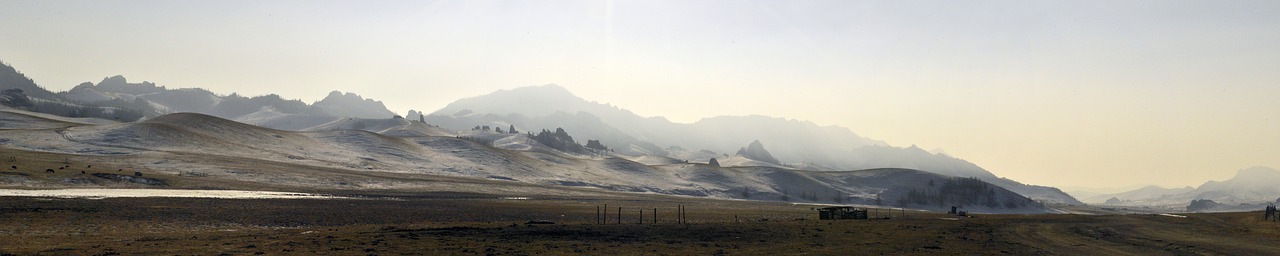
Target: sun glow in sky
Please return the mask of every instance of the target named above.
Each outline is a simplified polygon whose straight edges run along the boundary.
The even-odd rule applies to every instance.
[[[586,99],[613,104],[645,116],[662,116],[681,123],[712,116],[762,114],[846,127],[863,136],[902,146],[939,148],[1003,176],[1027,183],[1056,186],[1116,187],[1137,184],[1184,186],[1229,178],[1236,170],[1258,165],[1280,168],[1280,14],[1278,1],[369,1],[0,1],[0,58],[50,90],[59,91],[117,74],[172,87],[200,87],[224,94],[258,95],[271,93],[312,102],[337,89],[384,101],[394,111],[434,111],[456,99],[522,86],[558,83]]]

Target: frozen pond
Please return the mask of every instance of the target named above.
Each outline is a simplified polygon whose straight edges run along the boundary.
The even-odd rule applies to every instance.
[[[255,199],[296,199],[300,198],[319,199],[342,198],[328,195],[290,192],[258,191],[228,190],[191,190],[169,189],[59,189],[37,190],[15,189],[0,189],[0,196],[46,197],[63,198],[87,198],[92,199],[134,197],[168,197],[191,198]]]

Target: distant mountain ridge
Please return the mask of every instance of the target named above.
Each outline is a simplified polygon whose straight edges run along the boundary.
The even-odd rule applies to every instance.
[[[970,162],[942,154],[934,154],[913,146],[906,148],[892,147],[881,141],[862,137],[846,128],[834,126],[820,126],[811,122],[762,116],[726,116],[706,118],[690,124],[673,123],[662,117],[642,117],[620,107],[584,100],[558,85],[544,85],[497,91],[486,95],[461,99],[427,115],[425,121],[450,129],[469,129],[478,125],[505,127],[511,125],[524,130],[552,129],[562,127],[582,139],[596,139],[620,154],[693,157],[687,161],[705,163],[718,154],[728,154],[742,148],[744,141],[758,141],[769,146],[768,152],[780,164],[813,170],[851,170],[881,168],[909,168],[958,177],[975,177],[1038,200],[1057,203],[1080,204],[1077,200],[1055,188],[1027,185],[999,177]]]
[[[59,94],[72,101],[93,102],[119,99],[129,101],[144,100],[150,108],[145,110],[148,116],[155,116],[169,113],[186,112],[202,113],[233,120],[259,111],[268,110],[284,114],[303,114],[326,115],[338,117],[385,118],[393,116],[394,112],[387,109],[381,102],[370,99],[365,99],[356,94],[333,91],[325,98],[312,104],[308,104],[299,100],[287,100],[275,94],[247,97],[234,93],[224,96],[217,95],[207,90],[196,88],[168,89],[150,82],[130,83],[121,75],[105,78],[97,84],[87,82],[77,86],[70,90]]]
[[[892,147],[883,142],[859,136],[846,128],[834,126],[820,126],[812,122],[762,116],[728,116],[705,118],[691,124],[673,123],[662,117],[642,117],[622,108],[584,100],[555,84],[504,90],[487,95],[463,99],[425,116],[415,111],[406,116],[419,118],[448,129],[463,131],[475,126],[514,127],[524,132],[565,128],[582,141],[598,140],[612,151],[629,156],[665,156],[676,154],[690,162],[704,163],[717,156],[739,149],[759,162],[803,170],[836,171],[887,168],[906,168],[955,177],[974,177],[1042,202],[1075,204],[1080,202],[1054,188],[1026,185],[998,177],[972,163],[946,155],[930,153],[913,146],[906,148]],[[221,96],[200,88],[169,89],[149,82],[131,83],[122,76],[107,77],[97,84],[83,83],[66,92],[51,93],[11,68],[0,70],[0,89],[20,89],[31,90],[29,94],[8,90],[0,96],[0,102],[7,105],[26,100],[36,105],[24,109],[70,117],[92,117],[129,121],[181,112],[199,113],[273,129],[304,131],[324,129],[345,129],[368,130],[367,122],[356,119],[386,119],[395,115],[380,102],[350,93],[332,92],[324,99],[311,104],[296,100],[287,100],[275,94],[247,97],[236,94]],[[409,134],[431,134],[436,136],[453,133],[433,128],[397,129],[408,121],[385,123],[386,128]],[[769,144],[767,155],[750,152],[754,144]],[[746,141],[753,141],[746,149],[740,146]]]
[[[1280,171],[1269,167],[1261,166],[1255,166],[1237,171],[1236,175],[1229,179],[1221,181],[1207,181],[1198,187],[1170,188],[1164,188],[1156,186],[1149,186],[1130,191],[1120,193],[1099,195],[1086,198],[1086,202],[1093,203],[1101,203],[1110,197],[1114,197],[1126,205],[1179,206],[1188,204],[1191,200],[1209,200],[1227,205],[1256,204],[1276,202],[1280,197]]]
[[[0,89],[19,89],[23,91],[26,96],[44,99],[52,99],[57,98],[53,93],[37,85],[34,81],[15,69],[15,68],[5,63],[0,62]]]
[[[1121,202],[1126,202],[1123,204],[1128,204],[1141,201],[1159,200],[1160,197],[1179,194],[1187,193],[1195,190],[1195,188],[1190,186],[1181,188],[1167,188],[1151,185],[1137,189],[1119,193],[1094,195],[1086,198],[1081,198],[1083,202],[1098,204],[1106,204],[1109,199],[1114,198]]]
[[[144,117],[144,110],[149,107],[136,101],[121,99],[106,100],[89,103],[68,101],[61,95],[53,93],[38,85],[34,81],[7,64],[0,63],[0,105],[36,112],[68,117],[90,117],[121,121],[133,121]]]
[[[742,143],[758,139],[775,147],[786,147],[778,142],[773,142],[769,136],[758,136],[763,133],[734,127],[744,119],[776,119],[780,125],[787,125],[787,120],[760,116],[746,117],[725,117],[704,119],[698,128],[686,127],[691,125],[673,123],[662,117],[641,117],[628,110],[607,104],[587,101],[574,95],[559,85],[544,85],[497,91],[491,94],[458,100],[441,109],[429,114],[427,118],[442,121],[448,117],[461,117],[473,114],[491,114],[502,117],[514,114],[533,119],[551,115],[561,112],[571,115],[588,114],[639,140],[648,141],[658,145],[673,145],[677,142],[687,142],[689,138],[698,141],[707,137],[706,133],[727,133],[716,137],[734,137],[734,140],[715,140],[691,144],[708,144],[707,146],[689,145],[721,152],[731,152],[741,147]],[[843,136],[832,138],[851,145],[883,145],[883,142],[868,140],[842,128],[828,127],[829,129],[842,130]],[[823,128],[808,122],[792,121],[791,126],[806,126],[818,132],[824,132]],[[445,123],[441,125],[447,128],[465,128],[469,126],[451,127]]]
[[[864,138],[845,128],[832,126],[822,127],[810,122],[760,116],[727,116],[707,118],[692,124],[673,123],[662,117],[641,117],[628,110],[607,104],[588,101],[578,97],[562,87],[554,84],[496,91],[490,94],[458,100],[437,111],[431,113],[426,117],[429,123],[437,123],[446,128],[455,129],[464,129],[487,122],[500,125],[515,114],[525,119],[535,120],[558,115],[580,116],[579,118],[596,119],[632,140],[648,142],[654,146],[633,145],[643,148],[649,152],[632,152],[665,155],[665,146],[680,145],[693,150],[705,149],[720,152],[734,152],[745,142],[759,140],[787,153],[773,152],[777,157],[795,162],[808,162],[803,159],[826,160],[835,157],[823,150],[838,150],[845,151],[865,145],[888,145],[883,142]],[[624,141],[601,137],[610,148],[633,148]],[[803,134],[791,135],[781,134],[773,131],[791,131],[804,130]],[[591,129],[571,129],[583,134]],[[807,151],[807,154],[795,153],[800,150]],[[528,127],[533,128],[556,128],[552,127]]]
[[[344,93],[337,91],[333,91],[323,99],[313,104],[314,107],[325,113],[336,116],[345,117],[378,118],[387,118],[395,116],[394,112],[388,110],[382,102],[372,99],[366,99],[353,93]]]
[[[275,118],[289,118],[296,119],[302,116],[312,119],[322,119],[347,117],[362,118],[388,118],[396,115],[381,102],[363,98],[353,93],[332,92],[325,98],[312,104],[308,104],[299,100],[287,100],[275,94],[247,97],[234,93],[224,96],[199,88],[169,89],[151,82],[131,83],[123,76],[117,75],[104,78],[96,84],[89,82],[82,83],[65,92],[51,92],[39,86],[12,67],[0,64],[0,90],[17,89],[21,92],[12,90],[1,96],[0,102],[11,107],[21,107],[27,110],[71,117],[93,117],[129,121],[171,113],[190,112],[207,114],[228,119],[243,121],[250,117],[260,121]],[[23,102],[31,102],[37,106],[15,106]]]

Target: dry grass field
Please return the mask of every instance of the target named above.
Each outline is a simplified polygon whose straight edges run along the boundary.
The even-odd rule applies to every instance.
[[[1190,214],[1184,218],[1154,215],[980,215],[970,218],[952,218],[944,214],[894,211],[891,219],[826,221],[816,219],[815,206],[772,203],[706,200],[651,196],[616,199],[578,199],[556,198],[502,199],[475,194],[440,194],[428,196],[373,199],[204,199],[164,198],[66,199],[12,197],[0,199],[0,253],[20,255],[249,255],[253,254],[420,255],[546,255],[575,254],[608,255],[744,255],[921,254],[972,255],[976,254],[1065,255],[1099,254],[1114,255],[1266,255],[1280,252],[1280,223],[1260,221],[1261,213]],[[595,224],[597,206],[609,204],[609,225]],[[687,224],[675,224],[675,211],[680,204],[687,208]],[[623,207],[622,224],[616,224],[616,207]],[[640,208],[645,208],[645,224],[638,224]],[[526,224],[531,220],[548,220],[556,224]],[[658,223],[652,223],[652,209],[658,208]]]
[[[1280,255],[1280,223],[1262,221],[1259,212],[1199,214],[1177,217],[1148,214],[1075,215],[1055,214],[1019,215],[980,215],[960,219],[946,214],[878,209],[873,214],[892,218],[835,221],[817,220],[816,206],[785,203],[705,199],[607,191],[598,189],[546,186],[487,179],[363,171],[288,164],[250,159],[166,154],[159,156],[72,156],[0,149],[1,154],[18,158],[17,169],[0,172],[6,188],[124,188],[264,190],[332,194],[343,199],[244,199],[138,198],[76,199],[19,197],[0,197],[0,255],[492,255],[837,255],[963,255],[1002,254],[1025,255]],[[152,170],[136,163],[180,158],[191,166],[210,166],[247,172],[193,175],[188,171]],[[98,173],[132,176],[131,170],[143,172],[145,178],[163,181],[162,185],[147,184],[92,175]],[[596,224],[597,210],[607,204],[609,224]],[[687,223],[677,223],[677,208],[686,207]],[[313,183],[279,183],[274,180],[309,180]],[[1103,213],[1107,210],[1083,208],[1072,211]],[[536,220],[555,224],[526,224]]]

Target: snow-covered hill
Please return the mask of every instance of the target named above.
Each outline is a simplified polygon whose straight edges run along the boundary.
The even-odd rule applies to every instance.
[[[302,132],[270,129],[197,113],[171,114],[129,123],[90,124],[35,117],[14,109],[7,116],[24,117],[33,125],[0,130],[0,147],[10,150],[56,155],[109,156],[130,166],[140,166],[166,174],[199,177],[213,183],[229,181],[312,187],[354,186],[358,189],[384,189],[405,186],[405,181],[378,179],[376,175],[362,176],[357,183],[310,176],[286,178],[248,170],[237,162],[253,161],[258,168],[274,166],[302,171],[336,169],[367,173],[395,173],[465,177],[525,183],[542,186],[564,186],[628,192],[755,200],[783,200],[800,202],[902,205],[914,208],[938,209],[944,204],[966,204],[958,201],[935,204],[913,204],[905,199],[908,194],[938,190],[930,184],[949,184],[954,178],[926,172],[904,169],[881,169],[858,171],[826,172],[803,171],[777,166],[733,166],[739,157],[727,158],[725,168],[652,156],[626,158],[615,155],[582,155],[565,153],[540,145],[525,134],[468,130],[445,136],[429,134],[435,127],[402,119],[344,119]],[[975,212],[1044,212],[1044,208],[1017,194],[993,185],[978,192],[996,204],[970,203],[964,206]]]
[[[285,99],[275,94],[247,97],[236,94],[222,96],[200,88],[170,89],[150,82],[132,83],[122,76],[108,77],[96,84],[86,82],[66,92],[50,93],[7,65],[0,69],[0,103],[16,108],[72,117],[98,117],[127,122],[144,119],[140,122],[87,126],[86,122],[61,120],[22,114],[0,116],[16,124],[4,124],[0,129],[54,129],[39,131],[16,131],[57,145],[20,144],[32,150],[62,153],[93,153],[129,154],[151,150],[292,161],[367,169],[416,170],[421,172],[470,173],[486,168],[468,166],[455,155],[427,154],[406,148],[384,152],[376,148],[336,146],[347,141],[390,143],[400,139],[415,143],[438,142],[440,136],[482,144],[486,147],[523,152],[539,157],[552,155],[581,161],[584,156],[568,155],[530,141],[527,133],[543,130],[569,130],[581,141],[598,141],[609,150],[593,151],[592,157],[617,157],[651,165],[695,163],[700,165],[716,158],[721,167],[764,167],[794,170],[831,171],[889,168],[916,169],[952,177],[975,177],[1020,194],[1045,202],[1079,203],[1055,188],[1026,185],[999,177],[967,161],[945,155],[926,152],[915,147],[901,148],[859,136],[845,127],[820,126],[811,122],[761,116],[731,116],[707,118],[691,124],[674,123],[660,117],[641,117],[619,107],[584,100],[555,85],[499,91],[489,95],[459,100],[427,116],[412,110],[406,119],[395,117],[381,102],[335,91],[314,104]],[[506,127],[508,132],[491,134],[466,131],[478,126]],[[397,161],[369,161],[376,152],[395,154]],[[255,127],[228,125],[222,127],[196,123],[224,124],[228,119]],[[231,130],[256,131],[248,134],[227,134]],[[546,168],[515,168],[535,173]],[[547,177],[526,176],[530,180],[551,179]],[[278,141],[279,136],[301,138]],[[769,144],[768,152],[756,145]],[[542,161],[562,162],[548,158],[536,158]],[[563,143],[543,142],[558,147]],[[742,148],[741,154],[728,155]],[[450,168],[451,163],[464,163]]]

